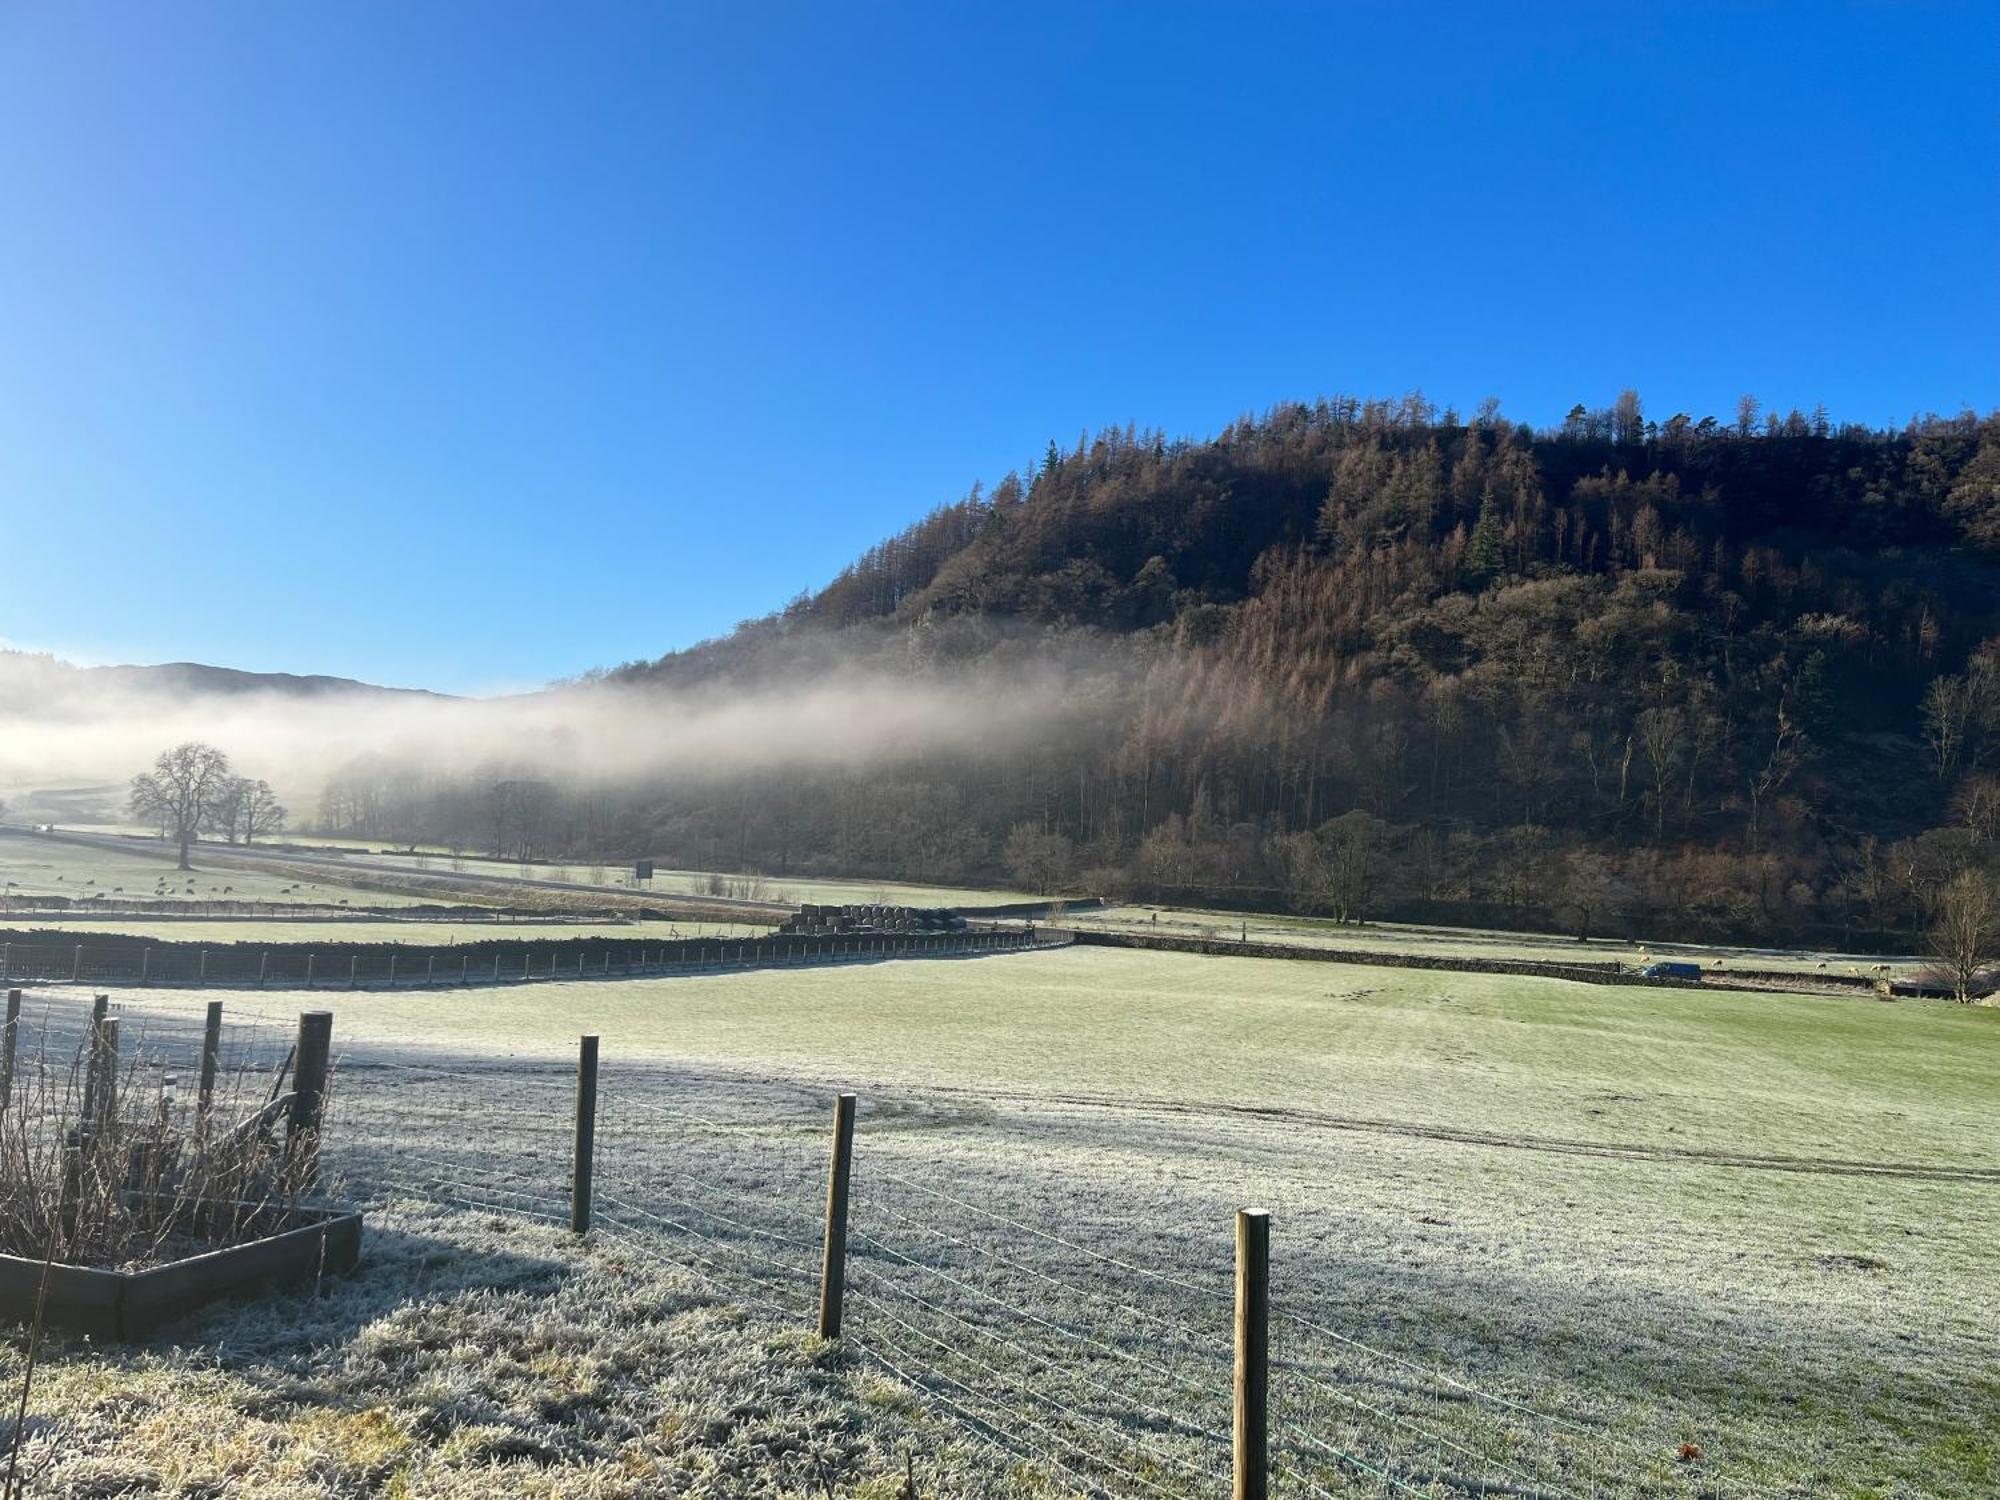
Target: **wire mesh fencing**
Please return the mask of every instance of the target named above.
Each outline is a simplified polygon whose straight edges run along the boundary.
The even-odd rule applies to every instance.
[[[1022,1466],[1060,1491],[1092,1496],[1215,1496],[1256,1463],[1272,1494],[1550,1497],[1684,1493],[1662,1465],[1518,1370],[1467,1369],[1384,1334],[1340,1292],[1323,1224],[1288,1248],[1280,1216],[1269,1283],[1266,1438],[1245,1448],[1240,1263],[1224,1198],[1136,1190],[1121,1141],[1079,1137],[1041,1101],[943,1092],[864,1097],[850,1122],[844,1196],[828,1192],[839,1134],[830,1090],[629,1060],[609,1045],[586,1092],[574,1058],[434,1055],[337,1034],[320,1157],[324,1191],[370,1203],[402,1200],[575,1227],[578,1161],[591,1165],[587,1232],[638,1262],[675,1267],[762,1320],[804,1331],[826,1328],[828,1286],[837,1285],[841,1345],[1010,1467]],[[254,1015],[156,991],[120,998],[122,1090],[171,1110],[191,1109],[211,1054],[228,1084],[215,1092],[224,1125],[278,1098],[300,1029],[289,1013]],[[24,991],[0,1050],[0,1099],[18,1130],[27,1101],[81,1057],[100,1007],[64,987]]]
[[[864,1099],[854,1140],[840,1275],[842,1344],[1010,1466],[1024,1465],[1063,1490],[1086,1495],[1211,1496],[1225,1490],[1245,1461],[1236,1431],[1235,1253],[1229,1214],[1212,1211],[1165,1223],[1105,1197],[1101,1178],[1052,1170],[1031,1133],[1007,1140],[1005,1099],[992,1102],[979,1152],[947,1147],[957,1124],[931,1100]],[[675,1266],[760,1317],[809,1332],[821,1323],[829,1255],[830,1094],[784,1082],[719,1078],[621,1059],[607,1048],[594,1093],[590,1233],[638,1261]],[[1335,1317],[1310,1265],[1280,1260],[1271,1290],[1268,1445],[1259,1457],[1273,1494],[1561,1497],[1679,1492],[1634,1478],[1659,1466],[1567,1412],[1554,1394],[1473,1375],[1384,1345]],[[477,1061],[372,1057],[363,1049],[342,1062],[329,1129],[330,1147],[352,1191],[571,1223],[579,1074],[570,1060]]]

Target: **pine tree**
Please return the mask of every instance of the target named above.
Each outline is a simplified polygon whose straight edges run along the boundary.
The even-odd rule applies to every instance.
[[[1505,538],[1497,508],[1490,495],[1482,501],[1478,517],[1468,542],[1465,557],[1467,581],[1476,585],[1485,583],[1500,573],[1504,563]]]

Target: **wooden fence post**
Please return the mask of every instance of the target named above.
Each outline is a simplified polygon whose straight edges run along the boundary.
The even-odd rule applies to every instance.
[[[260,953],[260,964],[257,984],[260,989],[264,988],[267,982],[269,953],[267,949]]]
[[[72,983],[79,982],[81,977],[83,945],[79,944],[74,947],[71,978]]]
[[[1232,1500],[1268,1500],[1268,1329],[1269,1213],[1261,1210],[1239,1210],[1236,1220],[1235,1348]]]
[[[5,980],[11,978],[11,943],[0,944],[0,980]]]
[[[575,1108],[571,1228],[576,1235],[586,1235],[591,1227],[593,1167],[599,1036],[591,1034],[580,1037]]]
[[[357,988],[358,972],[358,955],[351,955],[350,962],[349,989]]]
[[[219,1064],[223,1010],[223,1001],[212,1001],[207,1004],[199,1074],[197,1107],[199,1118],[205,1123],[211,1108],[215,1082]]]
[[[435,984],[435,952],[427,956],[426,978],[424,983],[428,986]]]
[[[842,1316],[855,1094],[845,1092],[836,1096],[833,1138],[828,1186],[818,1331],[820,1338],[830,1340],[839,1338]]]
[[[87,1126],[94,1117],[96,1083],[99,1075],[102,1028],[108,1015],[109,995],[99,995],[94,997],[86,1040],[86,1054],[83,1073],[83,1095],[80,1119]]]
[[[316,961],[316,954],[309,952],[307,956],[307,961],[305,977],[305,987],[309,989],[314,985],[314,973]]]
[[[0,1033],[0,1111],[4,1111],[10,1103],[23,991],[17,988],[8,990],[6,997],[4,1031]]]
[[[198,976],[200,981],[205,984],[207,979],[208,952],[205,948],[199,951],[199,965]]]
[[[299,1016],[293,1075],[293,1095],[288,1130],[287,1147],[301,1162],[304,1182],[308,1187],[316,1181],[318,1144],[322,1125],[331,1051],[332,1011],[307,1011]]]
[[[116,1117],[116,1094],[118,1075],[119,1019],[108,1015],[96,1023],[92,1065],[97,1073],[91,1106],[86,1108],[85,1117],[90,1129],[107,1128]]]

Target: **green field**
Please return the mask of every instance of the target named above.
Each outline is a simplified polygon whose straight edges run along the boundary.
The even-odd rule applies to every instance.
[[[1327,918],[1127,904],[1101,911],[1079,910],[1065,915],[1064,926],[1227,940],[1245,937],[1252,942],[1278,942],[1333,949],[1460,957],[1637,965],[1655,959],[1688,959],[1709,967],[1873,977],[1879,964],[1896,977],[1908,977],[1927,967],[1924,959],[1809,950],[1788,950],[1599,938],[1583,941],[1556,935],[1387,923],[1343,924]]]
[[[639,1133],[659,1107],[725,1116],[763,1089],[774,1118],[730,1141],[750,1179],[810,1221],[822,1100],[843,1086],[865,1098],[857,1182],[875,1167],[1025,1224],[1058,1224],[1127,1267],[1226,1292],[1230,1213],[1250,1201],[1274,1210],[1276,1298],[1297,1360],[1336,1357],[1306,1326],[1343,1328],[1376,1349],[1588,1423],[1595,1440],[1407,1390],[1409,1380],[1374,1362],[1348,1370],[1342,1387],[1519,1468],[1615,1495],[1990,1495],[2000,1468],[2000,1354],[1990,1322],[2000,1291],[2000,1010],[1787,995],[1630,989],[1530,979],[1070,948],[1031,956],[629,982],[566,984],[463,996],[324,995],[358,1088],[375,1061],[505,1064],[543,1081],[550,1102],[519,1170],[559,1186],[562,1090],[577,1033],[602,1033],[610,1120]],[[628,1134],[607,1168],[647,1179],[680,1157],[680,1137]],[[1074,1279],[1078,1268],[1030,1234],[993,1243],[1037,1277]],[[128,1017],[189,1015],[200,996],[120,996]],[[227,994],[231,1012],[286,1020],[297,996]],[[1151,1280],[1091,1265],[1119,1307],[1158,1289]],[[1063,1292],[1030,1286],[1051,1316],[1113,1316]],[[970,1216],[930,1232],[972,1239],[993,1226]],[[1391,1441],[1363,1420],[1345,1429],[1350,1445]],[[721,1171],[704,1136],[685,1170]],[[1147,1408],[1200,1402],[1162,1385]],[[1665,1457],[1683,1441],[1704,1455],[1686,1467]],[[1303,1404],[1300,1422],[1356,1421]],[[488,1130],[483,1145],[497,1163],[510,1148]]]

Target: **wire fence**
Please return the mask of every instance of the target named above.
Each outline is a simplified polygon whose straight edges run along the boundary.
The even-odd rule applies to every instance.
[[[965,1123],[934,1098],[863,1100],[855,1130],[845,1225],[843,1345],[1001,1461],[1081,1496],[1212,1496],[1227,1492],[1233,1472],[1234,1247],[1229,1216],[1208,1211],[1163,1223],[1143,1205],[1106,1201],[1103,1172],[1058,1170],[1034,1128],[1008,1129],[1009,1100],[995,1100],[980,1114],[976,1150],[949,1144]],[[1558,1392],[1454,1369],[1334,1315],[1312,1275],[1281,1262],[1271,1288],[1269,1493],[1288,1496],[1559,1497],[1676,1493],[1663,1460],[1567,1408]],[[716,1078],[622,1059],[608,1046],[595,1084],[591,1235],[638,1262],[677,1267],[761,1319],[810,1331],[816,1325],[829,1230],[829,1098],[792,1082]],[[330,1180],[364,1203],[408,1200],[560,1225],[573,1224],[579,1069],[566,1059],[428,1058],[339,1036],[323,1153]],[[199,1009],[167,996],[134,1001],[132,1033],[163,1070],[186,1066],[200,1040]],[[288,1036],[282,1024],[231,1021],[230,1046],[253,1066],[275,1066]],[[59,1049],[84,1010],[73,997],[39,996],[38,1023]]]
[[[395,944],[304,946],[299,945],[91,944],[54,945],[0,942],[0,984],[299,989],[423,989],[816,966],[896,958],[955,957],[1034,950],[1068,944],[1071,935],[1057,930],[993,929],[932,933],[873,933],[690,939],[648,943],[596,938],[579,941],[481,942],[430,950]]]

